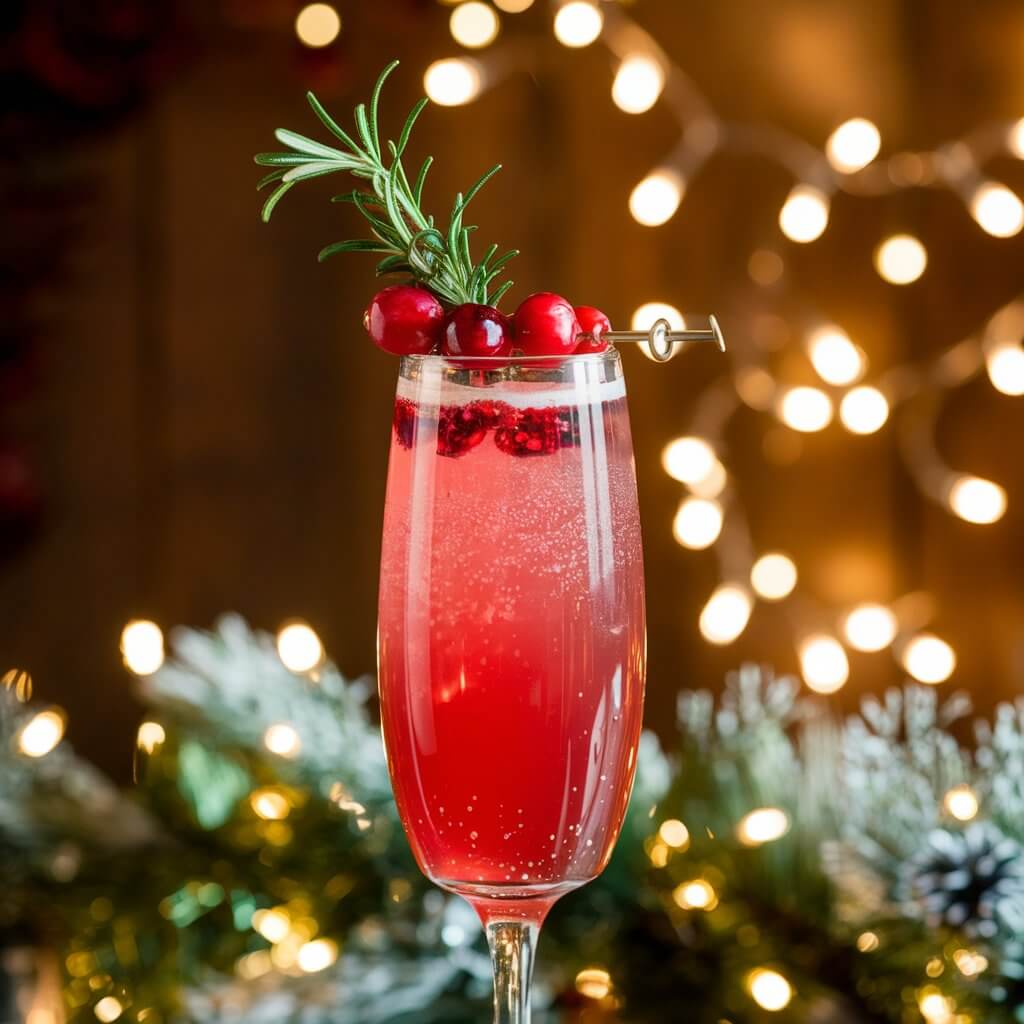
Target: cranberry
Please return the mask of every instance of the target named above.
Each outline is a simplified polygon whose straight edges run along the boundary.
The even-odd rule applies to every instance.
[[[507,355],[511,349],[511,332],[508,318],[493,307],[470,302],[457,307],[449,313],[444,323],[443,336],[443,350],[446,355],[479,357]]]
[[[417,412],[415,404],[408,399],[398,398],[396,401],[393,419],[393,426],[396,439],[400,446],[407,449],[412,447],[415,435]]]
[[[595,353],[605,351],[608,347],[608,342],[603,339],[603,334],[611,329],[611,324],[607,316],[597,308],[589,306],[577,306],[574,310],[582,333],[591,336],[582,338],[579,342],[576,351],[580,353]]]
[[[458,457],[464,455],[483,441],[488,431],[495,423],[499,415],[496,402],[478,401],[458,406],[445,406],[440,409],[437,433],[437,454],[452,457]]]
[[[550,293],[536,293],[526,298],[517,309],[514,317],[516,344],[526,355],[568,355],[574,350],[580,330],[575,311],[569,302],[560,296]]]
[[[395,285],[384,288],[374,296],[364,315],[364,326],[374,343],[386,352],[399,355],[426,354],[434,350],[440,341],[444,312],[442,305],[432,293],[424,288],[408,285]]]
[[[495,444],[504,453],[522,457],[527,456],[549,454],[560,449],[578,444],[578,430],[571,410],[567,408],[536,408],[518,409],[507,407],[503,412],[495,433]]]

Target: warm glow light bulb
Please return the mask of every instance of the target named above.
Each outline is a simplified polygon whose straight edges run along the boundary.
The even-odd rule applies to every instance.
[[[808,687],[818,693],[829,694],[836,692],[847,682],[849,675],[849,665],[846,653],[841,644],[833,637],[824,634],[808,637],[800,646],[799,654],[802,674]]]
[[[32,758],[40,758],[50,753],[60,742],[64,734],[65,728],[64,716],[56,710],[46,710],[38,713],[23,726],[18,735],[17,743],[21,753]]]
[[[1015,193],[1005,186],[997,183],[987,182],[979,186],[971,197],[969,204],[971,215],[986,233],[999,238],[1007,238],[1018,234],[1024,226],[1024,205]]]
[[[881,140],[878,128],[869,120],[859,117],[848,120],[835,129],[826,144],[826,154],[830,164],[838,171],[845,173],[856,172],[873,161],[880,150]]]
[[[844,395],[840,403],[839,412],[840,420],[847,429],[853,433],[864,435],[873,433],[880,429],[888,419],[890,410],[889,402],[883,393],[875,387],[864,385],[852,389]]]
[[[122,629],[120,647],[124,663],[129,670],[139,676],[151,675],[161,667],[164,661],[164,640],[162,631],[156,623],[146,620],[132,620]]]
[[[833,413],[832,401],[826,393],[817,388],[801,386],[790,389],[783,394],[779,407],[779,417],[788,427],[801,432],[816,432],[826,428],[831,421]]]
[[[342,24],[340,16],[335,8],[326,3],[313,3],[305,6],[297,14],[294,27],[297,37],[302,44],[311,48],[323,48],[335,41],[341,32]]]
[[[715,590],[701,612],[699,622],[700,632],[708,642],[718,645],[729,645],[740,636],[748,623],[752,609],[752,599],[746,589],[735,584],[723,584]]]
[[[940,638],[930,634],[920,634],[908,642],[902,652],[901,661],[907,673],[920,682],[933,685],[943,682],[951,676],[956,666],[956,656],[951,646]]]
[[[889,283],[900,285],[910,284],[921,277],[927,266],[927,253],[923,244],[915,237],[905,234],[892,236],[881,243],[875,252],[875,267],[880,276]]]
[[[94,1008],[94,1014],[101,1024],[112,1024],[120,1018],[124,1012],[124,1008],[121,1002],[113,996],[106,996],[98,1001]]]
[[[1015,123],[1011,128],[1008,134],[1007,141],[1008,148],[1013,155],[1020,159],[1024,159],[1024,117]]]
[[[286,723],[279,723],[269,726],[265,733],[263,740],[265,748],[272,753],[285,758],[295,758],[301,750],[301,740],[294,727]]]
[[[715,500],[691,497],[683,500],[680,504],[673,522],[673,533],[678,543],[692,550],[702,550],[713,544],[720,534],[724,517],[722,507]]]
[[[865,652],[875,652],[883,649],[891,644],[895,638],[898,627],[896,616],[890,609],[883,605],[875,603],[863,603],[852,609],[843,619],[843,633],[850,646],[857,650]]]
[[[137,747],[149,754],[153,754],[166,740],[166,732],[161,724],[153,721],[145,721],[140,724],[137,733]]]
[[[1019,396],[1024,394],[1024,349],[1015,344],[995,346],[986,353],[986,366],[989,378],[994,388],[1003,394],[1010,396]]]
[[[821,190],[808,185],[797,185],[789,194],[780,212],[779,219],[780,228],[790,240],[800,243],[809,243],[819,238],[826,228],[829,220],[829,199]]]
[[[751,584],[756,593],[765,600],[774,601],[782,600],[792,592],[796,585],[798,577],[796,566],[789,557],[782,553],[775,552],[762,555],[755,563],[751,570]]]
[[[660,63],[652,57],[645,55],[635,55],[626,58],[619,66],[612,86],[612,99],[623,112],[634,114],[646,112],[655,104],[660,96],[665,84],[665,73]]]
[[[469,0],[460,4],[453,10],[449,20],[449,29],[456,42],[465,47],[475,49],[486,47],[492,43],[500,31],[500,18],[493,8],[480,0]]]
[[[301,673],[310,671],[319,665],[324,655],[322,644],[314,630],[306,623],[296,621],[282,627],[277,636],[277,650],[282,663],[292,672]]]
[[[919,1009],[927,1024],[954,1024],[954,1006],[948,998],[937,991],[928,991],[921,994],[918,1000]]]
[[[604,19],[598,4],[585,0],[571,0],[558,9],[554,21],[554,33],[559,42],[570,48],[580,48],[588,46],[600,36],[603,27]]]
[[[680,174],[672,169],[660,169],[651,173],[635,186],[630,196],[629,203],[630,213],[637,222],[646,226],[658,226],[667,222],[676,212],[680,204],[684,191],[684,181]]]
[[[1005,513],[1007,505],[1007,496],[1005,490],[999,485],[983,478],[965,475],[957,478],[950,488],[948,499],[952,511],[963,520],[976,524],[990,524],[1000,520]]]
[[[457,106],[471,102],[479,96],[482,88],[482,78],[479,68],[475,62],[461,58],[450,58],[433,62],[424,73],[424,89],[427,95],[433,102],[443,106]]]
[[[742,844],[749,846],[756,846],[779,839],[788,832],[790,825],[788,816],[781,808],[765,807],[749,812],[737,825],[737,835]]]
[[[303,944],[298,950],[296,963],[300,970],[306,973],[315,973],[326,969],[336,962],[338,955],[338,948],[336,943],[328,939],[319,939]]]
[[[658,836],[665,844],[674,849],[684,849],[689,843],[689,833],[684,823],[676,819],[669,819],[662,823],[659,829]]]
[[[950,789],[944,796],[943,805],[946,811],[953,817],[962,822],[970,821],[977,816],[979,809],[979,802],[973,790],[968,785],[960,785]]]
[[[698,483],[712,475],[718,462],[715,452],[711,445],[702,438],[687,436],[673,439],[662,451],[662,465],[668,475],[679,482],[689,485]]]
[[[712,885],[704,879],[697,879],[682,883],[673,891],[673,901],[682,909],[689,910],[693,909],[708,911],[712,910],[716,907],[718,902],[717,895]]]
[[[834,325],[825,325],[815,330],[808,340],[808,348],[812,364],[820,377],[827,383],[838,386],[851,384],[863,374],[866,368],[866,360],[862,352],[841,329]]]
[[[793,994],[792,987],[785,977],[773,970],[758,968],[751,972],[748,978],[747,983],[750,994],[759,1007],[770,1012],[777,1012],[783,1010],[791,1002]]]

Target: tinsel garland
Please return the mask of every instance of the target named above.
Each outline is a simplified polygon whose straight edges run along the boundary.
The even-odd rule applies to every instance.
[[[140,727],[136,789],[121,794],[62,743],[40,756],[24,738],[39,711],[14,684],[0,693],[0,945],[43,948],[61,963],[67,1020],[185,1024],[458,1024],[485,1019],[491,974],[479,927],[468,906],[433,889],[417,872],[396,817],[368,684],[346,682],[329,662],[297,675],[281,664],[271,639],[227,615],[210,634],[181,629],[174,638],[176,657],[141,686],[152,717]],[[651,733],[641,743],[634,797],[615,857],[604,876],[558,904],[542,937],[537,1020],[553,1024],[586,1009],[592,1021],[761,1021],[769,1009],[780,1022],[1024,1022],[1024,703],[999,708],[992,723],[978,722],[972,750],[960,745],[951,731],[970,709],[961,695],[941,703],[935,690],[911,685],[865,702],[860,714],[838,723],[822,699],[801,697],[797,683],[748,666],[728,680],[723,694],[685,693],[679,697],[679,731],[667,755]]]

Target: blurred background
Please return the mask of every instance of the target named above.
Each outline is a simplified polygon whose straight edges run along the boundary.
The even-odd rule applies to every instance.
[[[1023,8],[1012,0],[848,3],[816,0],[682,4],[658,0],[555,7],[543,0],[452,5],[425,0],[303,5],[292,0],[232,0],[154,5],[123,0],[85,4],[16,0],[0,14],[4,149],[0,164],[4,314],[0,332],[0,652],[70,713],[69,736],[80,750],[123,779],[138,715],[118,645],[129,620],[206,625],[227,608],[272,631],[294,617],[308,622],[348,676],[373,671],[377,561],[395,363],[366,342],[359,319],[376,286],[370,260],[353,255],[317,265],[318,248],[357,231],[355,211],[326,202],[337,189],[317,181],[290,195],[269,227],[260,223],[253,153],[274,148],[272,129],[320,130],[302,97],[309,88],[344,119],[391,57],[403,60],[386,94],[383,119],[393,132],[426,84],[435,99],[413,137],[412,158],[436,155],[427,206],[439,209],[496,161],[505,168],[475,202],[481,240],[521,249],[506,309],[537,289],[601,306],[619,328],[650,323],[652,302],[686,314],[719,314],[731,353],[696,345],[664,366],[625,352],[645,531],[650,617],[650,721],[660,721],[681,686],[710,685],[745,658],[795,671],[848,704],[904,674],[967,687],[983,707],[1018,691],[1024,668],[1020,433],[1024,424],[1022,331],[1024,143]],[[879,606],[851,624],[843,617],[863,602]]]

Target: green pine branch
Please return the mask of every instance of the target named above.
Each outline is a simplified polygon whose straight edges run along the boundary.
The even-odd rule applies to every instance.
[[[311,91],[306,96],[316,116],[341,145],[330,146],[283,128],[274,135],[289,151],[257,154],[255,163],[272,168],[258,183],[258,189],[276,185],[262,208],[262,219],[267,222],[283,196],[299,182],[343,171],[367,184],[332,199],[353,204],[368,224],[372,238],[345,240],[326,246],[319,254],[320,261],[341,252],[375,252],[382,257],[376,266],[378,275],[399,274],[411,277],[453,305],[468,302],[497,304],[513,282],[507,281],[491,289],[517,251],[512,250],[497,258],[497,246],[491,246],[482,260],[474,265],[469,239],[476,226],[463,224],[466,207],[502,165],[493,166],[464,193],[456,195],[447,229],[442,231],[422,208],[423,187],[433,159],[427,156],[412,182],[401,162],[414,126],[429,100],[422,98],[407,117],[397,141],[388,140],[382,148],[378,122],[378,107],[383,84],[399,62],[395,60],[384,69],[373,88],[369,105],[359,104],[355,110],[355,135],[348,133],[335,121]]]

